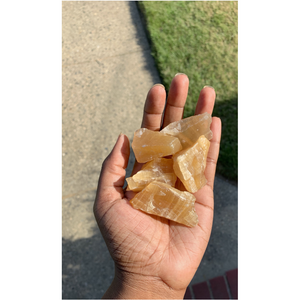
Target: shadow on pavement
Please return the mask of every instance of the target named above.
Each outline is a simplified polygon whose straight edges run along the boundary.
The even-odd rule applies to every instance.
[[[100,299],[108,288],[114,276],[114,264],[102,239],[100,233],[88,238],[84,238],[73,241],[65,239],[63,239],[62,246],[62,299]]]

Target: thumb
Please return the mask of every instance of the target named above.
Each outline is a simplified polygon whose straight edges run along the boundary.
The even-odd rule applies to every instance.
[[[116,200],[121,199],[124,197],[123,187],[126,173],[126,168],[128,163],[130,152],[130,145],[128,137],[124,134],[120,134],[116,143],[113,149],[103,163],[98,185],[95,203],[95,210],[104,203],[111,204]]]

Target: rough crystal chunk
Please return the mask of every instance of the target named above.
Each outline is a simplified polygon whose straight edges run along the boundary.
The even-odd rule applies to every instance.
[[[184,185],[188,192],[194,193],[198,190],[202,188],[206,183],[206,179],[204,173],[206,165],[207,156],[210,144],[209,140],[203,135],[202,135],[192,147],[183,150],[173,156],[173,168],[176,175]]]
[[[146,163],[142,166],[142,170],[156,170],[160,172],[166,173],[170,173],[173,172],[173,162],[172,158],[155,158],[155,159]]]
[[[181,150],[182,148],[181,144],[178,138],[156,131],[152,131],[145,128],[142,128],[136,131],[135,130],[132,146],[137,162],[144,163],[153,160],[154,158],[167,156],[172,155],[177,152]]]
[[[179,138],[182,145],[183,149],[185,149],[194,145],[200,136],[203,135],[209,140],[212,138],[212,132],[210,129],[211,121],[212,123],[211,115],[205,112],[205,113],[189,117],[176,122],[171,123],[159,132]]]
[[[157,158],[143,165],[142,170],[138,172],[133,176],[126,179],[128,185],[127,190],[132,190],[130,191],[138,192],[145,188],[150,182],[155,181],[163,182],[170,185],[170,186],[174,187],[177,179],[177,177],[174,173],[173,168],[173,160],[164,158]]]
[[[128,185],[127,190],[132,190],[130,191],[138,192],[144,189],[150,182],[155,181],[163,182],[170,185],[174,187],[177,177],[174,173],[159,173],[154,171],[146,170],[142,170],[138,172],[133,176],[126,179]]]
[[[147,213],[163,217],[188,226],[193,227],[198,224],[198,217],[194,207],[195,201],[196,200],[195,196],[188,192],[182,192],[164,183],[153,181],[144,189],[140,192],[136,194],[134,198],[130,200],[131,205],[135,208],[143,211]]]

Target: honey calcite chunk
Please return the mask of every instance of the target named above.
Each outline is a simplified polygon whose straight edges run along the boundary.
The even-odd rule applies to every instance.
[[[173,172],[173,162],[172,158],[155,158],[155,159],[151,161],[146,163],[142,166],[142,170],[154,170],[159,171],[165,173],[169,173]]]
[[[163,129],[162,128],[161,132],[178,138],[182,144],[183,150],[194,145],[200,136],[203,135],[209,140],[212,138],[212,132],[210,129],[211,121],[212,123],[211,115],[205,112],[205,113],[193,116],[171,123]]]
[[[150,161],[156,158],[171,155],[181,150],[182,148],[181,144],[178,138],[156,131],[152,131],[145,128],[142,128],[136,131],[135,130],[132,146],[137,162],[144,163]]]
[[[163,217],[188,226],[193,227],[198,224],[198,217],[194,207],[195,201],[196,200],[195,196],[188,192],[182,192],[174,188],[167,184],[159,182],[153,181],[147,187],[137,194],[136,194],[134,198],[130,200],[131,205],[136,209],[142,210],[147,213]]]
[[[127,190],[132,190],[130,191],[138,192],[144,189],[149,183],[153,181],[157,181],[162,182],[174,187],[177,179],[177,177],[174,173],[173,168],[173,159],[157,158],[152,161],[147,163],[143,166],[141,171],[138,172],[133,176],[126,179],[128,185]]]
[[[208,152],[210,145],[209,141],[203,134],[192,147],[183,150],[173,156],[173,168],[176,175],[184,185],[188,192],[194,193],[198,190],[202,188],[206,183],[206,179],[204,173],[206,166],[206,161]]]

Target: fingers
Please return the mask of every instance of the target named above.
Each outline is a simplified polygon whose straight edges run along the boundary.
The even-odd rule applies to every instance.
[[[211,128],[213,135],[212,139],[210,141],[210,147],[208,152],[206,168],[205,172],[205,176],[207,180],[207,185],[209,185],[213,191],[215,174],[217,161],[218,160],[220,144],[221,136],[221,122],[220,118],[216,117],[212,118]]]
[[[215,90],[211,87],[206,86],[201,90],[196,107],[195,111],[195,115],[204,113],[205,112],[209,113],[211,115],[213,111],[213,109],[215,102],[216,95]]]
[[[152,87],[148,93],[145,104],[144,109],[144,113],[142,123],[142,128],[146,128],[150,130],[156,131],[160,130],[162,120],[162,116],[165,104],[166,94],[165,88],[162,85],[158,84]]]
[[[124,195],[122,187],[124,183],[126,172],[126,168],[128,163],[130,152],[130,146],[128,137],[125,135],[120,135],[113,149],[109,155],[103,163],[98,185],[97,193],[96,198],[95,205],[98,206],[99,204],[111,202],[118,199],[122,199]]]
[[[163,124],[162,128],[166,127],[169,124],[173,122],[181,120],[183,115],[185,102],[188,94],[189,80],[186,74],[178,74],[172,80],[170,88],[166,106],[165,111]]]

